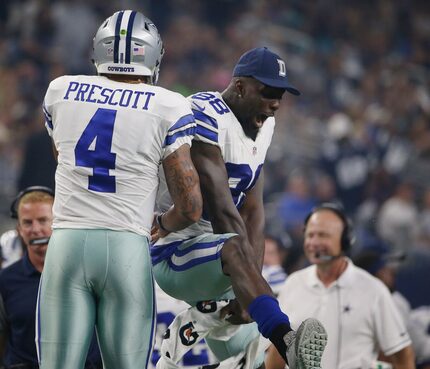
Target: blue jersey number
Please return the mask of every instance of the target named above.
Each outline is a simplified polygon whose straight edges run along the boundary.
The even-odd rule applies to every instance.
[[[116,110],[99,108],[91,119],[78,141],[75,148],[75,165],[83,167],[93,168],[93,175],[89,175],[89,182],[88,189],[99,192],[115,193],[116,189],[115,176],[109,176],[109,169],[115,169],[116,154],[111,152],[112,140],[114,125],[116,117]],[[95,140],[94,150],[89,148]]]
[[[253,187],[259,177],[261,169],[263,164],[259,165],[254,173],[250,166],[247,164],[239,164],[226,162],[225,164],[227,172],[230,190],[235,206],[239,209],[242,205],[246,197],[245,192]],[[209,221],[210,220],[207,208],[204,207],[203,212],[202,218]]]
[[[221,115],[230,111],[226,104],[220,99],[215,96],[215,95],[208,92],[201,92],[192,96],[193,100],[194,99],[205,101],[209,100],[209,102],[217,113]]]
[[[245,192],[254,186],[259,176],[263,164],[260,164],[254,174],[250,166],[246,164],[225,163],[229,179],[230,190],[235,204],[238,209],[241,206],[245,198]]]

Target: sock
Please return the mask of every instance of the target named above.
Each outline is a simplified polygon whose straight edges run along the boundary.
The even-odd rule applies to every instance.
[[[260,295],[251,302],[248,308],[248,311],[253,320],[257,322],[258,328],[261,333],[264,337],[269,338],[276,327],[281,324],[285,324],[290,325],[290,323],[287,315],[283,313],[280,309],[278,301],[274,297],[267,295]]]
[[[285,324],[281,323],[273,330],[271,335],[269,338],[287,364],[288,364],[287,355],[287,347],[284,338],[285,335],[292,330],[289,324]]]
[[[250,315],[257,324],[260,332],[264,337],[269,338],[286,362],[287,361],[286,354],[286,350],[287,348],[283,338],[285,334],[291,331],[290,323],[287,315],[282,312],[277,301],[274,297],[267,295],[261,295],[252,301],[248,308],[248,311]]]

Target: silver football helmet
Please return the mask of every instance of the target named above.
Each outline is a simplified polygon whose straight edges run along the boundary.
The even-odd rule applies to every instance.
[[[159,69],[164,50],[160,36],[156,27],[151,20],[145,17],[142,13],[130,10],[125,10],[116,12],[102,23],[95,36],[93,41],[94,63],[99,74],[122,74],[146,76],[151,76],[151,84],[157,84]]]

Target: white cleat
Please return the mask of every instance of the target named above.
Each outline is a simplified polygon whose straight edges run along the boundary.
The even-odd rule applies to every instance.
[[[302,322],[297,331],[291,331],[284,336],[284,341],[287,347],[287,354],[288,364],[290,369],[321,369],[321,360],[327,341],[327,334],[321,322],[313,318],[309,318]]]

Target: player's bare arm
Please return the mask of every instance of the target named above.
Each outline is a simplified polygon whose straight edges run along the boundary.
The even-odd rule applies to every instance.
[[[162,217],[162,227],[170,232],[177,231],[187,227],[200,219],[202,211],[202,199],[199,182],[199,177],[191,159],[189,145],[185,144],[178,149],[166,157],[163,161],[163,167],[165,174],[167,185],[174,204]]]
[[[264,169],[262,169],[259,177],[253,188],[247,192],[245,200],[239,212],[246,226],[247,234],[250,243],[254,248],[256,255],[256,259],[259,264],[260,270],[262,269],[264,253],[264,232],[265,218],[263,200],[264,176]]]
[[[205,207],[209,214],[214,233],[237,233],[240,238],[246,238],[246,227],[233,202],[230,190],[228,184],[228,177],[224,161],[219,148],[213,145],[194,141],[191,150],[192,158],[199,175],[202,194],[204,199]]]
[[[389,361],[393,364],[394,369],[414,369],[415,367],[415,357],[414,352],[411,345],[410,345],[392,355],[388,356]]]
[[[264,178],[264,173],[262,168],[259,178],[253,188],[247,192],[245,200],[239,211],[246,228],[246,233],[251,246],[253,247],[260,270],[262,269],[264,253],[264,223],[265,225],[263,198]],[[227,320],[233,324],[241,324],[250,322],[251,320],[247,311],[242,309],[241,309],[236,300],[230,302],[227,306],[222,309],[221,314],[222,318],[228,315],[232,316]]]
[[[224,162],[219,148],[212,145],[199,142],[194,142],[191,150],[193,161],[199,174],[202,193],[207,211],[215,233],[235,233],[239,235],[228,240],[222,248],[223,272],[231,277],[233,289],[241,305],[244,309],[258,296],[262,294],[271,294],[270,288],[261,276],[256,253],[249,241],[245,224],[233,202],[228,183],[228,178]]]

